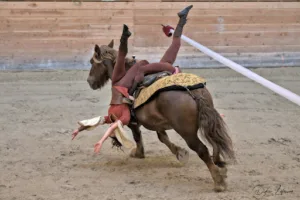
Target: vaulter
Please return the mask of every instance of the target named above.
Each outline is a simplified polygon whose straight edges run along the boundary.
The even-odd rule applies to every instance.
[[[78,134],[78,133],[84,130],[89,129],[94,126],[102,125],[106,123],[111,124],[110,128],[106,132],[99,142],[95,144],[94,149],[95,153],[99,152],[104,141],[110,136],[114,136],[114,132],[117,128],[120,132],[124,131],[122,127],[129,124],[130,120],[130,109],[128,103],[126,103],[126,99],[135,100],[132,96],[137,87],[143,80],[145,75],[164,71],[168,71],[174,74],[180,72],[179,68],[173,66],[174,63],[181,45],[181,37],[184,25],[186,24],[188,14],[193,5],[187,7],[178,13],[179,21],[174,32],[172,43],[165,53],[160,62],[148,64],[150,63],[144,59],[134,64],[126,73],[125,66],[125,60],[128,50],[128,39],[131,35],[131,33],[126,25],[123,26],[123,30],[121,38],[116,64],[115,64],[112,76],[112,96],[108,112],[108,116],[98,118],[98,120],[93,124],[89,124],[79,123],[81,126],[73,132],[73,140]],[[169,37],[170,30],[174,28],[165,25],[163,28],[164,33]]]

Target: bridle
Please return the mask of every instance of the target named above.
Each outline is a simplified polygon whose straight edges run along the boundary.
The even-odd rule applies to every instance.
[[[104,61],[103,60],[99,61],[98,59],[97,61],[96,54],[95,52],[92,59],[94,60],[92,61],[98,64],[100,64]]]

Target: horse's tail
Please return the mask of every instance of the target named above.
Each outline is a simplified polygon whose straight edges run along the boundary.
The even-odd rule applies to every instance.
[[[226,125],[224,121],[216,109],[214,108],[211,96],[205,87],[201,95],[196,95],[196,98],[199,115],[198,118],[199,122],[199,129],[201,133],[205,138],[212,146],[214,149],[218,148],[219,153],[224,157],[222,158],[227,158],[235,160],[235,157],[233,149],[232,141],[230,137],[227,132]]]

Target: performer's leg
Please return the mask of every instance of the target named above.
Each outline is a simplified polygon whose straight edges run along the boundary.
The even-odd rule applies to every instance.
[[[167,62],[171,64],[172,64],[175,62],[179,49],[181,45],[181,37],[184,25],[185,25],[187,20],[187,16],[190,10],[193,6],[192,5],[187,7],[178,13],[179,18],[180,18],[176,28],[174,32],[173,37],[172,43],[165,53],[160,62]]]
[[[125,59],[128,52],[128,39],[131,35],[131,33],[128,28],[124,23],[123,28],[123,32],[121,37],[120,42],[119,50],[115,66],[114,67],[113,73],[112,76],[112,84],[116,83],[117,82],[126,74],[125,65]]]
[[[123,77],[119,80],[117,85],[121,85],[125,87],[130,88],[133,82],[134,78],[137,73],[139,68],[142,66],[149,64],[149,62],[145,60],[142,60],[136,63],[130,68],[129,69]]]
[[[164,71],[168,71],[172,73],[176,72],[175,71],[175,68],[169,63],[152,63],[147,65],[146,65],[139,68],[134,80],[134,81],[139,83],[143,81],[145,75],[150,74],[156,73]]]
[[[174,73],[176,69],[169,63],[165,62],[162,62],[158,63],[153,63],[139,67],[134,79],[133,85],[132,86],[129,90],[129,95],[132,95],[136,89],[139,83],[140,83],[144,80],[144,76],[148,74],[159,73],[157,72],[168,71]]]
[[[175,61],[181,45],[181,39],[177,37],[173,36],[172,43],[165,53],[161,60],[159,61],[162,62],[167,62],[171,64],[173,64]]]

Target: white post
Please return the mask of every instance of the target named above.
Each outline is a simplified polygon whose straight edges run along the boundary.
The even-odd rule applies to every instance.
[[[181,39],[193,46],[204,53],[218,61],[223,64],[238,72],[264,86],[268,88],[274,92],[284,97],[293,102],[299,106],[300,106],[300,96],[278,85],[277,85],[270,81],[262,77],[240,65],[228,59],[213,51],[202,45],[187,37],[183,35],[182,34]],[[171,29],[170,31],[173,35],[174,31],[175,30]]]

